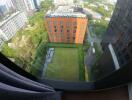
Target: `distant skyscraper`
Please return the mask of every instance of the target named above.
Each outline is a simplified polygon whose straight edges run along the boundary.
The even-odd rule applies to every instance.
[[[40,8],[41,1],[39,0],[33,0],[34,2],[35,8],[38,9]]]
[[[68,43],[78,43],[82,44],[84,39],[85,34],[87,26],[87,19],[86,15],[81,13],[82,12],[74,12],[74,9],[68,6],[59,6],[59,7],[56,11],[52,12],[48,12],[46,18],[46,24],[48,32],[50,42]]]
[[[24,0],[27,7],[27,11],[34,10],[35,10],[35,8],[34,1],[32,0]]]
[[[14,7],[13,6],[13,4],[11,0],[0,0],[0,5],[4,5],[9,12],[10,8]]]
[[[11,0],[1,0],[0,3],[0,16],[3,16],[4,17],[7,13],[12,12],[12,11],[14,8],[13,4]]]
[[[35,10],[35,6],[33,0],[12,0],[12,1],[14,5],[18,11],[23,11],[27,13],[27,15],[31,12]]]
[[[13,4],[17,10],[22,11],[27,11],[27,8],[25,4],[24,0],[12,0]]]

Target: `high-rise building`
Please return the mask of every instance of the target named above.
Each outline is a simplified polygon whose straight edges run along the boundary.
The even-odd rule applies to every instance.
[[[26,4],[25,6],[24,0],[12,0],[13,4],[16,8],[17,10],[22,11],[27,11]]]
[[[0,3],[0,15],[1,17],[5,17],[6,15],[7,14],[11,12],[13,12],[14,8],[13,4],[11,0],[1,0]]]
[[[27,15],[31,15],[29,14],[35,10],[35,8],[34,1],[32,0],[12,0],[12,1],[14,5],[18,11],[24,11]]]
[[[117,3],[115,10],[116,13],[114,13],[110,22],[108,30],[106,35],[103,41],[102,40],[103,49],[105,49],[109,43],[111,43],[114,49],[115,53],[117,57],[118,63],[119,61],[119,66],[121,67],[125,65],[129,62],[132,61],[132,36],[131,31],[132,33],[131,25],[132,19],[130,17],[132,14],[130,11],[132,5],[131,6],[131,2],[132,1],[128,0],[130,2],[124,1],[126,0],[121,0],[121,1]],[[127,2],[127,7],[124,5],[122,4],[126,4]],[[128,12],[129,10],[129,13],[126,12]]]
[[[132,11],[131,13],[132,5],[131,0],[118,0],[118,1],[115,8],[113,15],[108,27],[106,34],[103,39],[101,44],[104,52],[102,57],[97,64],[98,68],[100,68],[101,72],[106,74],[110,73],[114,70],[118,70],[123,67],[127,66],[131,66],[132,62],[132,29],[131,25],[132,21]],[[105,70],[103,69],[107,69],[107,71]],[[105,76],[103,75],[102,75],[100,76]],[[107,62],[105,61],[108,60]],[[109,61],[108,59],[109,57]],[[99,76],[98,74],[97,76]],[[106,66],[108,67],[105,67]]]
[[[26,22],[27,22],[27,18],[24,12],[17,12],[15,13],[14,13],[9,17],[1,22],[0,23],[0,39],[2,39],[0,43],[2,43],[2,41],[7,41],[11,39],[16,33],[18,30],[25,26]]]
[[[76,12],[73,10],[75,9],[68,6],[59,6],[59,8],[52,12],[53,11],[48,12],[46,18],[46,24],[48,32],[49,37],[49,41],[51,42],[55,42],[70,43],[81,43],[82,45],[84,38],[87,26],[87,20],[88,22],[86,15],[81,13],[82,12]]]
[[[5,5],[6,9],[9,11],[13,6],[14,8],[12,1],[10,0],[0,0],[0,5]]]
[[[24,0],[27,7],[27,11],[34,10],[35,10],[35,8],[34,1],[32,0]]]

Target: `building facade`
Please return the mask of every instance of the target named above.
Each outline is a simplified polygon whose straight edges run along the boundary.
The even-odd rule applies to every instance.
[[[103,56],[97,64],[96,64],[99,69],[101,73],[105,73],[104,74],[100,76],[103,77],[109,73],[109,74],[114,71],[117,70],[121,69],[123,67],[131,66],[132,60],[132,25],[131,27],[132,19],[132,13],[131,8],[132,10],[132,5],[131,0],[118,0],[112,17],[107,30],[106,34],[103,39],[101,45],[102,43],[103,52]],[[109,63],[103,63],[109,58],[110,58]],[[105,68],[109,69],[113,69],[111,70],[107,70],[107,72],[104,70]],[[100,74],[96,75],[99,76],[99,75]],[[109,57],[108,55],[109,52]],[[111,61],[111,65],[110,63]]]
[[[0,17],[2,18],[9,14],[10,13],[14,12],[15,8],[14,10],[14,6],[11,0],[1,0],[0,3]]]
[[[25,12],[27,16],[30,15],[28,16],[32,15],[32,14],[35,10],[35,8],[34,1],[32,0],[12,0],[13,4],[15,7],[17,11],[21,11]]]
[[[8,18],[0,23],[0,31],[1,39],[2,37],[3,41],[7,41],[11,39],[16,33],[18,30],[25,26],[26,22],[27,22],[27,18],[24,12],[17,12],[13,14]]]
[[[121,0],[119,1],[118,1],[113,15],[109,25],[109,28],[108,28],[106,36],[105,36],[103,41],[102,42],[103,48],[105,49],[110,42],[112,44],[116,55],[119,63],[120,67],[125,66],[128,62],[132,61],[132,33],[131,35],[132,31],[131,26],[132,21],[132,17],[129,16],[132,16],[131,10],[132,8],[131,0],[125,1],[126,0]],[[125,4],[127,5],[124,5]]]
[[[71,10],[72,11],[69,11],[66,9],[62,7],[60,7],[61,11],[57,9],[55,12],[51,12],[47,14],[46,19],[46,24],[48,32],[49,40],[50,42],[67,43],[78,43],[82,44],[85,36],[85,31],[86,33],[88,19],[87,19],[86,15],[83,14],[79,12],[75,12]]]

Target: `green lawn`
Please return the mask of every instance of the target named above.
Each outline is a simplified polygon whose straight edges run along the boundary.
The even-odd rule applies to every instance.
[[[49,65],[46,72],[45,77],[49,79],[63,80],[66,81],[79,81],[79,60],[78,49],[76,48],[55,48],[55,51],[52,61],[51,65],[50,63]]]

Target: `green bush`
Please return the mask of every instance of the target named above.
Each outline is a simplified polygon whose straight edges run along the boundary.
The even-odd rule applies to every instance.
[[[1,52],[5,55],[10,58],[16,57],[16,53],[14,49],[10,48],[8,45],[8,43],[4,43],[3,47]]]
[[[43,68],[44,60],[45,62],[45,57],[47,52],[47,48],[48,48],[46,43],[42,42],[41,42],[38,47],[36,51],[35,58],[32,65],[31,72],[32,74],[38,77],[40,73],[42,68]]]
[[[84,55],[83,46],[80,45],[78,48],[79,60],[79,80],[81,81],[85,81],[85,70],[84,59]]]

